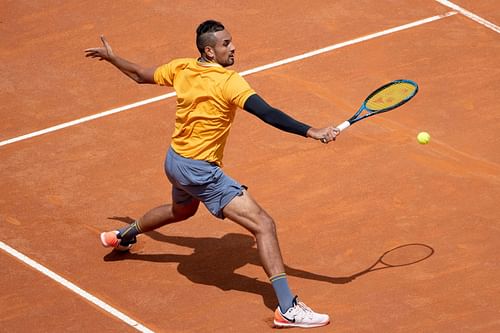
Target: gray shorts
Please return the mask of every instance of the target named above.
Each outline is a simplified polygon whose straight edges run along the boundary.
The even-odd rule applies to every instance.
[[[194,198],[204,203],[208,210],[215,216],[221,219],[225,219],[222,210],[234,197],[242,195],[245,187],[225,174],[217,164],[204,161],[196,160],[185,158],[176,153],[172,148],[169,148],[165,161],[165,172],[172,185],[172,199],[175,203],[180,204],[187,202]]]

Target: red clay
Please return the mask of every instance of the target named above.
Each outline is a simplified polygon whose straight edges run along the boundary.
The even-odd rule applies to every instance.
[[[245,112],[239,112],[225,154],[225,171],[243,183],[275,219],[292,289],[310,306],[331,315],[332,323],[316,332],[498,332],[499,230],[500,162],[497,103],[500,51],[498,34],[458,14],[445,19],[250,76],[246,79],[271,104],[312,125],[338,124],[349,117],[371,90],[393,79],[406,78],[417,81],[421,89],[415,99],[398,110],[361,122],[346,130],[334,144],[324,145],[273,129]],[[259,263],[255,245],[246,231],[229,222],[216,220],[203,207],[193,219],[142,236],[131,254],[117,255],[100,246],[99,232],[118,227],[152,207],[170,201],[170,186],[163,174],[162,163],[173,126],[175,100],[171,99],[21,142],[1,147],[0,239],[157,332],[261,332],[270,329],[275,301],[271,287]],[[435,1],[417,1],[410,9],[395,1],[366,1],[355,3],[345,0],[302,2],[255,1],[243,8],[241,4],[218,4],[183,1],[167,5],[154,1],[122,1],[119,5],[63,3],[55,6],[47,1],[25,4],[6,2],[0,28],[5,47],[0,50],[2,114],[0,141],[167,92],[160,87],[136,86],[109,65],[84,59],[83,49],[99,45],[98,35],[104,33],[117,53],[144,64],[159,64],[177,56],[196,56],[193,31],[199,22],[212,17],[223,21],[234,36],[239,71],[449,11]],[[126,325],[3,252],[0,256],[4,292],[0,298],[0,327],[10,332],[43,331],[135,331]],[[386,250],[409,243],[422,243],[434,249],[433,255],[418,264],[360,274]],[[498,5],[493,1],[463,1],[455,2],[498,24]],[[431,134],[430,145],[418,145],[416,133],[425,130]]]

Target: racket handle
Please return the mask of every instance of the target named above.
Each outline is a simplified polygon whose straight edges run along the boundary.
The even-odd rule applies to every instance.
[[[338,125],[337,128],[341,131],[345,130],[347,128],[351,125],[349,121],[344,121],[344,122]]]

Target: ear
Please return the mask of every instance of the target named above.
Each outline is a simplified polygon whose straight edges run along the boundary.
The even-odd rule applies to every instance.
[[[207,57],[207,59],[211,60],[215,59],[215,54],[214,49],[210,46],[205,46],[204,51],[204,52]]]

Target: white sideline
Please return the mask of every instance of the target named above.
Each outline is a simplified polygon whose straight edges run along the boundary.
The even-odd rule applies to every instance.
[[[471,19],[484,26],[498,33],[500,33],[500,27],[465,9],[447,0],[435,0],[443,5],[448,7]]]
[[[244,71],[240,73],[243,76],[252,74],[301,60],[344,47],[369,40],[428,23],[457,14],[457,11],[451,11],[444,14],[434,16],[372,34],[361,37],[348,41],[329,46],[313,51],[285,59]],[[27,134],[5,140],[0,142],[0,147],[62,129],[103,117],[155,102],[170,98],[176,96],[175,92],[171,92],[166,94],[127,105],[92,115],[81,118]]]
[[[113,307],[104,302],[57,274],[9,246],[3,242],[0,241],[0,249],[1,249],[50,278],[79,295],[108,313],[129,325],[139,331],[145,333],[153,333],[153,331],[139,323]]]

